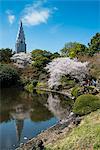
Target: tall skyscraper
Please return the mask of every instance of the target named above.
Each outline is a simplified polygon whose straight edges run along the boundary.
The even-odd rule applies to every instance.
[[[23,28],[22,21],[20,23],[20,27],[18,32],[17,39],[15,47],[16,53],[25,52],[26,54],[26,48],[25,37]]]

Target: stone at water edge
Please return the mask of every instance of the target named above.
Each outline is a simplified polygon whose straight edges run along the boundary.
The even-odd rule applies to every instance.
[[[26,137],[24,137],[24,140],[29,139]]]

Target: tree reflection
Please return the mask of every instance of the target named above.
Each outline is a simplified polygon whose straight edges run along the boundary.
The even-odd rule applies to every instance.
[[[1,91],[1,93],[0,98],[1,96],[0,103],[0,123],[6,122],[14,120],[15,124],[16,134],[17,138],[17,142],[20,143],[20,141],[24,125],[25,120],[30,119],[30,121],[35,122],[40,122],[49,120],[54,116],[60,120],[67,119],[71,109],[71,100],[68,99],[62,95],[53,94],[51,93],[47,93],[41,94],[33,93],[33,95],[24,91],[19,90],[15,88],[11,88],[9,89],[5,89]]]
[[[47,106],[46,104],[47,107],[54,115],[55,116],[60,120],[64,120],[67,119],[71,111],[71,103],[69,103],[69,99],[66,98],[65,104],[64,101],[64,95],[63,97],[63,101],[62,99],[64,106],[63,108],[61,100],[60,97],[60,95],[50,93],[47,101]],[[66,102],[67,100],[67,104]]]

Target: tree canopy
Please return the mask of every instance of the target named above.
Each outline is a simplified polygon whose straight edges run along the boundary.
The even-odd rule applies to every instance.
[[[88,76],[88,63],[86,62],[83,63],[78,61],[74,59],[70,59],[69,57],[60,57],[62,58],[58,58],[51,61],[53,62],[51,62],[45,67],[50,75],[50,77],[48,81],[48,84],[50,88],[57,87],[61,84],[60,81],[61,77],[67,75],[68,75],[74,79],[78,79],[76,80],[81,81],[86,77],[87,74]]]
[[[52,53],[48,51],[39,49],[35,49],[37,50],[33,50],[32,53],[32,60],[34,61],[33,65],[38,68],[43,69],[43,67],[47,66],[45,65],[47,64],[53,59],[61,56],[60,55],[60,54],[56,52],[57,53]]]
[[[94,54],[100,52],[100,33],[96,33],[91,39],[89,44],[88,42],[88,48],[86,45],[76,42],[70,42],[66,43],[64,47],[59,51],[61,51],[61,55],[63,56],[67,56],[72,58],[77,57],[80,55],[82,56],[85,55],[93,56]]]
[[[12,60],[9,59],[12,57],[12,49],[6,48],[7,49],[2,48],[1,50],[0,48],[0,62],[7,63],[8,63]]]
[[[0,83],[1,87],[7,87],[11,85],[15,85],[15,83],[18,83],[19,77],[17,70],[12,66],[11,66],[7,64],[0,64]]]
[[[33,65],[37,68],[41,70],[41,68],[42,70],[44,66],[49,62],[50,62],[50,58],[52,54],[52,53],[49,52],[45,50],[35,49],[37,50],[33,50],[32,53],[32,60],[34,61]]]
[[[89,49],[88,53],[91,57],[92,56],[96,53],[100,52],[100,33],[96,33],[95,36],[92,37],[90,41],[90,43],[88,43],[89,47]]]
[[[53,54],[52,53],[45,50],[37,49],[36,49],[32,51],[32,56],[33,60],[34,60],[41,56],[49,58],[51,58],[49,57]]]
[[[80,43],[76,42],[68,42],[68,44],[67,42],[62,50],[61,48],[61,55],[63,56],[67,56],[73,58],[78,56],[79,55],[85,55],[83,54],[87,53],[88,48],[84,45]]]

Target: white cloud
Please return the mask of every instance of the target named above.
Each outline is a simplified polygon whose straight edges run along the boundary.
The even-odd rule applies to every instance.
[[[9,23],[12,24],[13,24],[13,23],[15,19],[15,14],[14,16],[10,10],[9,10],[7,11],[6,11]]]
[[[22,21],[24,25],[31,26],[38,25],[42,23],[47,23],[48,19],[52,13],[52,9],[46,8],[48,7],[43,7],[43,4],[47,1],[39,1],[35,3],[31,4],[33,5],[29,5],[24,9],[24,13],[22,17]]]
[[[8,19],[10,24],[14,24],[13,23],[15,19],[15,16],[13,15],[8,15]]]
[[[41,23],[46,23],[50,15],[50,14],[49,10],[41,10],[39,11],[36,10],[32,11],[32,13],[28,12],[25,16],[24,15],[22,19],[23,23],[23,24],[28,25],[37,25]]]

